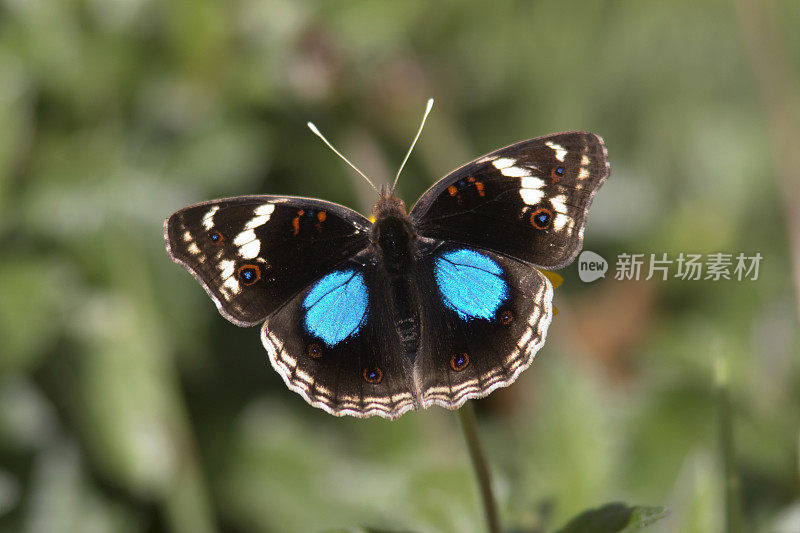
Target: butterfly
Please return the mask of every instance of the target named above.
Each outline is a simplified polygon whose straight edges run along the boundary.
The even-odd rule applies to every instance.
[[[391,187],[382,187],[371,219],[336,203],[301,197],[258,195],[212,200],[181,209],[165,220],[164,233],[169,256],[198,279],[225,318],[239,326],[261,325],[261,338],[272,365],[288,386],[310,404],[338,416],[398,418],[407,411],[437,404],[451,410],[515,381],[542,346],[553,314],[551,282],[537,268],[558,269],[572,262],[581,247],[588,207],[609,173],[606,147],[599,135],[583,132],[565,132],[519,142],[485,155],[448,174],[426,191],[409,212]]]

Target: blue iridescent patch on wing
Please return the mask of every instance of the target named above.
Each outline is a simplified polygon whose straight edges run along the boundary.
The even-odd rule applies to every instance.
[[[503,271],[496,262],[484,254],[468,249],[458,249],[444,253],[435,260],[435,277],[446,306],[456,311],[461,319],[466,320],[477,318],[492,319],[499,308],[509,297],[509,287],[502,277]]]
[[[319,280],[305,297],[302,306],[305,311],[304,326],[308,333],[322,340],[330,347],[357,333],[363,323],[368,308],[368,293],[363,274],[354,270],[332,272]]]

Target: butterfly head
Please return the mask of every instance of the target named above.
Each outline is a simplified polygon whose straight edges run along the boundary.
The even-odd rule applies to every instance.
[[[407,217],[407,208],[403,200],[394,195],[393,188],[387,185],[382,185],[380,193],[380,197],[378,201],[372,208],[372,213],[376,221],[377,220],[388,217],[396,217],[403,218]]]

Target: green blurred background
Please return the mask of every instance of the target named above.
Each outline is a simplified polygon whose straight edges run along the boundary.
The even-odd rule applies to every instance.
[[[437,103],[398,189],[409,204],[448,170],[510,142],[563,130],[590,130],[605,137],[613,170],[590,212],[584,245],[613,262],[607,278],[585,285],[572,264],[554,298],[560,312],[535,363],[513,386],[476,403],[505,525],[552,530],[583,510],[616,500],[669,507],[672,514],[653,531],[716,532],[724,528],[724,466],[719,439],[720,406],[715,393],[715,360],[725,366],[731,399],[736,459],[747,530],[800,532],[800,482],[797,462],[800,391],[797,279],[790,243],[800,243],[799,131],[800,13],[796,0],[689,2],[482,2],[478,1],[324,2],[285,0],[1,0],[0,16],[0,530],[31,532],[281,532],[369,526],[400,530],[468,532],[482,530],[478,493],[454,415],[440,408],[407,414],[398,421],[337,419],[307,405],[269,366],[256,329],[239,329],[224,320],[192,277],[166,257],[162,221],[173,211],[200,200],[254,193],[290,194],[326,198],[367,212],[375,194],[307,131],[310,119],[377,182],[389,181],[408,147],[428,97]],[[619,253],[721,253],[763,255],[758,281],[614,281],[614,259]]]

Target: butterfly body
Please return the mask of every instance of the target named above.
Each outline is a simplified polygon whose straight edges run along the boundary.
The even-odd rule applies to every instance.
[[[408,410],[438,404],[451,409],[515,381],[543,344],[552,315],[552,285],[536,267],[557,268],[569,263],[580,249],[586,213],[591,200],[609,172],[605,148],[599,136],[580,132],[553,135],[512,145],[482,157],[448,175],[426,192],[409,213],[391,189],[383,189],[373,209],[374,223],[348,208],[320,200],[274,196],[251,196],[205,202],[176,212],[164,224],[169,255],[196,276],[226,318],[239,325],[262,324],[262,340],[271,362],[287,384],[312,404],[336,415],[398,417]]]
[[[380,199],[373,208],[375,219],[371,232],[371,243],[383,274],[387,280],[391,297],[395,328],[399,336],[405,358],[413,362],[418,348],[419,336],[419,299],[415,293],[415,287],[413,281],[415,264],[418,251],[417,235],[411,220],[407,215],[404,203],[384,187]]]

